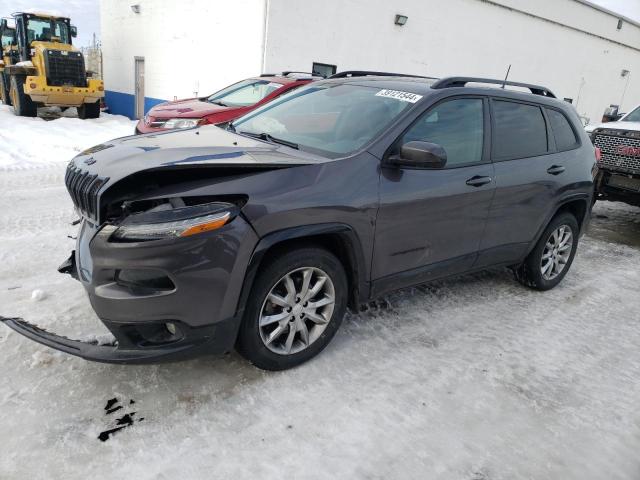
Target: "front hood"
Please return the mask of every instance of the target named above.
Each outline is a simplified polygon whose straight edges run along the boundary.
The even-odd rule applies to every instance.
[[[636,131],[640,131],[640,122],[616,121],[614,122],[608,122],[595,125],[588,125],[586,128],[588,133],[592,132],[596,129],[608,129],[615,130]]]
[[[210,103],[206,101],[202,101],[197,98],[165,103],[153,107],[149,112],[149,116],[162,119],[175,118],[200,118],[209,115],[223,112],[233,110],[233,107],[228,107]]]
[[[101,178],[108,178],[111,185],[132,174],[146,171],[172,169],[226,167],[280,168],[300,165],[320,163],[329,159],[233,133],[212,125],[208,125],[198,128],[119,138],[96,146],[82,152],[72,160],[70,166]]]

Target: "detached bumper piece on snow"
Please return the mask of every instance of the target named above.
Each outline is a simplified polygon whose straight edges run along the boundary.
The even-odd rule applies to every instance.
[[[20,318],[8,318],[0,316],[0,320],[12,329],[30,339],[54,349],[97,362],[127,364],[140,364],[182,360],[207,353],[220,353],[216,340],[224,337],[221,332],[230,322],[194,329],[181,324],[173,326],[173,333],[165,329],[167,324],[125,325],[106,324],[116,335],[117,341],[112,344],[101,345],[96,342],[88,342],[70,339],[47,331]],[[170,334],[177,339],[172,340]]]

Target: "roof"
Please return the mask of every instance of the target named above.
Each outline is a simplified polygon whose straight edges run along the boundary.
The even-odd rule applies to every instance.
[[[579,3],[589,7],[607,14],[619,19],[621,19],[628,23],[632,24],[635,26],[640,28],[640,22],[637,21],[618,13],[601,6],[592,2],[588,0],[573,0]]]
[[[56,15],[48,13],[36,11],[25,11],[21,12],[16,12],[12,13],[12,16],[25,15],[31,15],[39,17],[49,18],[60,19],[64,19],[69,20],[69,17],[66,16]]]
[[[491,86],[474,83],[472,78],[468,76],[469,86],[458,85],[445,85],[440,88],[431,88],[437,83],[443,84],[451,80],[466,79],[468,77],[451,77],[439,80],[430,78],[403,76],[399,77],[389,76],[355,76],[323,80],[317,83],[349,84],[368,87],[401,91],[424,96],[432,95],[441,91],[449,91],[453,89],[469,94],[492,95],[549,105],[560,106],[564,108],[571,105],[554,97],[517,90],[511,88],[503,89],[498,84]],[[526,88],[536,85],[522,84],[515,84],[519,87]],[[487,79],[474,79],[478,81]],[[503,82],[496,80],[495,82]]]
[[[300,82],[309,82],[316,79],[310,77],[306,78],[296,78],[292,77],[284,76],[280,74],[264,74],[253,78],[257,80],[267,80],[284,85],[287,85],[291,83]]]
[[[391,76],[355,76],[353,77],[347,77],[323,80],[322,83],[347,83],[355,85],[406,91],[422,95],[430,94],[432,91],[430,87],[437,79],[430,79],[419,77],[415,77],[401,76],[397,77]]]

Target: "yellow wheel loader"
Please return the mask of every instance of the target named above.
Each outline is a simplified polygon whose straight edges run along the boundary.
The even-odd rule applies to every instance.
[[[39,106],[77,107],[79,118],[84,119],[100,117],[100,102],[104,95],[104,86],[102,80],[87,77],[83,54],[72,46],[72,37],[76,37],[76,29],[72,26],[68,18],[36,13],[13,13],[14,27],[10,27],[6,18],[0,21],[0,36],[3,40],[3,63],[0,67],[0,93],[3,103],[13,106],[15,115],[35,117]]]
[[[15,33],[15,28],[9,27],[5,19],[3,19],[0,25],[0,99],[4,104],[11,105],[10,101],[8,85],[5,85],[4,78],[4,74],[3,74],[5,65],[10,64],[10,50],[18,48],[14,46],[16,42]]]

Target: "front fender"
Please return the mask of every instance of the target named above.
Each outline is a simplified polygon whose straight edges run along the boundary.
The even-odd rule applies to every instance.
[[[324,223],[298,226],[273,232],[263,237],[257,244],[250,258],[236,312],[236,317],[241,319],[257,273],[261,264],[269,250],[281,243],[293,240],[318,239],[329,235],[338,237],[343,245],[349,265],[344,265],[353,287],[351,297],[352,305],[361,303],[369,299],[370,289],[368,271],[361,242],[356,232],[351,226],[341,223]]]

